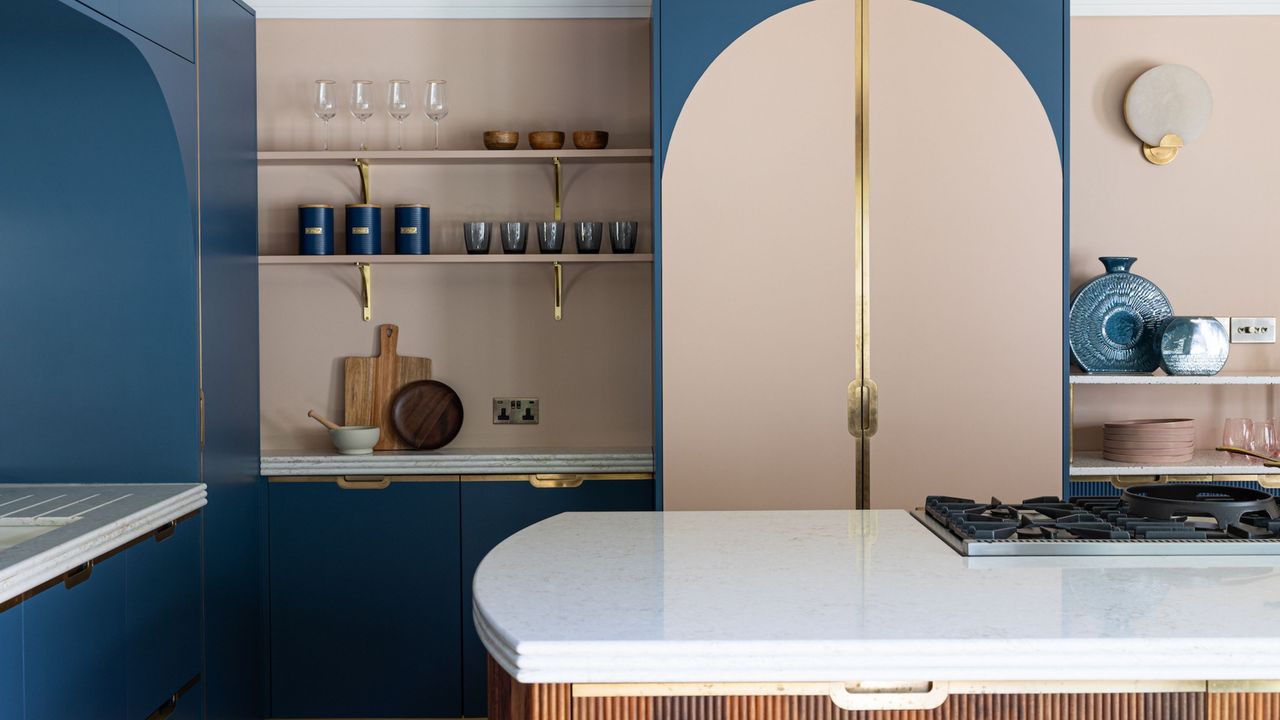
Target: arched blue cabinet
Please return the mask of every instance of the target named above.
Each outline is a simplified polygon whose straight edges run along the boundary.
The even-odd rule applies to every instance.
[[[670,265],[686,260],[677,256],[663,218],[672,216],[674,196],[664,199],[664,180],[671,180],[673,136],[691,101],[706,102],[705,97],[723,97],[723,87],[734,82],[721,75],[714,78],[709,92],[698,84],[733,51],[739,41],[758,50],[759,30],[766,25],[776,30],[782,17],[820,4],[803,0],[654,0],[653,10],[654,144],[657,170],[654,174],[655,218],[655,438],[658,473],[659,506],[685,508],[688,494],[676,501],[675,490],[683,486],[674,473],[675,442],[668,443],[663,434],[677,432],[675,422],[689,408],[677,397],[664,395],[664,388],[691,388],[673,374],[680,366],[671,363],[680,354],[666,342],[695,344],[693,334],[673,330],[680,319],[699,313],[698,306],[663,307],[664,297],[670,295],[686,300],[694,295],[678,292],[674,283],[678,277],[689,283],[689,268]],[[1052,259],[1037,255],[1038,269],[1053,265],[1045,284],[1061,285],[1060,297],[1050,298],[1052,314],[1048,319],[1054,331],[1062,321],[1066,298],[1067,214],[1069,1],[1060,0],[917,0],[913,3],[901,3],[923,7],[968,34],[965,44],[989,59],[990,53],[978,47],[987,44],[1013,68],[1009,73],[1016,78],[1019,112],[1017,123],[1034,123],[1044,143],[1034,149],[1039,160],[1053,145],[1058,161],[1047,169],[1037,166],[1038,177],[1055,207],[1060,203],[1063,212],[1060,234],[1055,225],[1039,235],[1045,245],[1052,244]],[[696,277],[714,280],[718,271],[773,297],[785,296],[786,273],[748,277],[708,265]],[[886,34],[872,22],[868,29],[870,44],[903,42],[906,29],[900,26]],[[731,162],[758,163],[761,152],[743,141],[740,160],[731,161],[723,167],[723,175],[741,181]],[[1065,378],[1051,399],[1052,415],[1047,424],[1066,423],[1058,411],[1065,408]],[[1061,360],[1044,367],[1045,376],[1057,385],[1059,372],[1065,372],[1065,358],[1056,342],[1050,350]],[[728,395],[688,401],[701,407],[727,406],[736,400]],[[697,462],[678,465],[687,476],[711,474],[699,463],[706,463],[706,453]],[[869,91],[872,140],[876,137],[875,100],[877,90],[873,85]],[[734,214],[734,208],[710,200],[706,214]],[[802,247],[806,229],[796,222],[793,252]],[[776,144],[786,139],[762,134],[754,140],[760,144]],[[706,114],[695,125],[704,133],[710,132]],[[1034,110],[1037,102],[1042,113],[1034,117],[1022,112],[1024,105]],[[1054,445],[1046,454],[1056,455],[1059,442],[1057,430],[1052,431]],[[848,44],[854,44],[855,29],[851,20],[847,28]],[[754,341],[766,346],[770,341],[767,333],[755,335]],[[775,367],[778,373],[803,372],[792,366]],[[773,109],[780,114],[805,112],[802,108]],[[706,286],[705,296],[720,297],[725,294]],[[727,128],[734,120],[727,114],[717,127]],[[854,264],[849,261],[849,283],[853,284]],[[706,146],[689,140],[687,146],[707,150]],[[855,378],[852,357],[847,382]],[[732,494],[729,489],[716,490],[720,498]],[[678,185],[686,191],[693,186],[681,179]],[[799,85],[810,80],[797,75],[793,81]],[[833,397],[844,388],[831,384]],[[853,134],[853,116],[849,116],[849,135]],[[919,172],[929,173],[928,164],[922,164]],[[848,0],[846,9],[853,9],[855,0]],[[854,195],[853,182],[849,183],[848,194]],[[776,208],[779,215],[790,211],[786,208]],[[874,9],[878,0],[865,0]],[[922,145],[936,141],[921,137]],[[750,83],[750,77],[741,77],[740,83]],[[795,347],[796,352],[803,354],[807,348]],[[812,144],[824,138],[806,138]],[[701,242],[709,233],[695,236]],[[736,110],[750,112],[750,105]],[[698,175],[702,181],[714,176]],[[875,217],[874,202],[869,212]],[[706,492],[703,499],[716,493]],[[1024,92],[1028,87],[1035,96]]]

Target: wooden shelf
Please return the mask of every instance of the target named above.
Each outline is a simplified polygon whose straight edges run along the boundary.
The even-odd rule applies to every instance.
[[[259,151],[258,156],[259,164],[351,164],[359,158],[372,164],[393,163],[425,164],[434,163],[486,163],[499,164],[545,162],[557,157],[564,162],[651,162],[653,153],[649,148],[586,150],[564,148],[559,150],[512,150],[508,151],[472,150],[377,150],[289,151]]]
[[[352,265],[363,263],[374,265],[403,265],[460,263],[483,264],[500,264],[523,263],[529,264],[570,263],[653,263],[653,254],[537,254],[495,254],[482,255],[452,254],[422,255],[330,255],[326,256],[268,255],[259,257],[259,265]]]
[[[1269,475],[1280,474],[1280,469],[1247,464],[1242,457],[1209,449],[1195,451],[1192,461],[1178,464],[1156,465],[1114,462],[1103,459],[1101,451],[1075,451],[1073,461],[1068,468],[1071,478],[1119,476],[1178,475]]]
[[[1268,372],[1224,372],[1214,376],[1171,376],[1163,374],[1137,375],[1115,374],[1071,374],[1068,381],[1073,385],[1280,385],[1280,374]]]

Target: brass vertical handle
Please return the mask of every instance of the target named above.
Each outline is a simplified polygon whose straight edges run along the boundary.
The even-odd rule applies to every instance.
[[[848,431],[855,438],[869,438],[874,436],[878,430],[878,387],[872,379],[866,379],[862,384],[855,380],[848,385],[847,414]]]
[[[361,275],[362,283],[363,313],[362,314],[363,320],[367,322],[371,320],[371,265],[368,263],[355,263]]]
[[[559,223],[562,219],[562,171],[561,162],[558,157],[554,157],[553,161],[555,181],[554,210],[554,221]]]
[[[553,262],[554,282],[554,319],[557,321],[562,320],[563,296],[563,269],[561,263],[557,262]]]

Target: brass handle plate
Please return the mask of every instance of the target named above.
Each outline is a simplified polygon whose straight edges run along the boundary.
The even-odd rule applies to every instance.
[[[80,584],[90,579],[93,567],[93,562],[91,561],[67,572],[64,576],[64,584],[67,589],[71,589]]]
[[[390,478],[384,476],[380,477],[376,476],[342,476],[336,478],[336,484],[341,488],[347,490],[378,490],[385,489],[390,486],[391,482]]]
[[[162,542],[172,537],[176,532],[177,520],[168,523],[156,530],[154,537],[156,542]]]
[[[573,474],[538,474],[530,477],[529,482],[533,487],[542,489],[559,488],[575,488],[581,486],[585,480],[581,475]]]
[[[947,683],[934,682],[918,684],[876,683],[832,684],[829,695],[834,705],[842,709],[852,711],[902,711],[906,710],[919,711],[935,709],[941,706],[949,696],[949,687]]]
[[[874,436],[878,430],[878,387],[873,380],[868,379],[860,385],[856,380],[848,385],[847,416],[848,431],[855,438],[869,438]]]

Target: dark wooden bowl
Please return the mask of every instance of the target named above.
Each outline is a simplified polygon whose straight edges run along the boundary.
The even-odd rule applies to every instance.
[[[395,430],[409,446],[418,449],[436,449],[445,445],[454,439],[460,430],[463,420],[463,408],[460,398],[449,386],[434,380],[420,380],[404,386],[396,395],[392,403],[391,416]]]
[[[517,147],[519,140],[519,132],[515,131],[485,131],[483,134],[483,142],[486,149],[493,150],[511,150]]]
[[[582,130],[573,132],[573,141],[576,148],[583,149],[603,149],[607,147],[609,138],[609,133],[605,131],[594,130],[590,131],[585,131]]]
[[[536,131],[528,133],[528,139],[530,147],[534,149],[545,150],[554,150],[563,148],[565,140],[565,133],[560,131]]]

